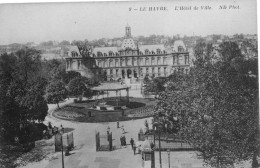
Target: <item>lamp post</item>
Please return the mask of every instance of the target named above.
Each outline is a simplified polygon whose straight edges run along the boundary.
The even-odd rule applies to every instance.
[[[63,148],[63,139],[62,134],[63,136],[63,131],[61,131],[61,144],[62,158],[62,168],[64,168],[64,161]]]
[[[170,168],[170,149],[168,147],[167,151],[168,155],[168,159],[169,167]]]
[[[162,168],[161,154],[161,147],[160,134],[160,130],[159,123],[155,123],[155,130],[158,130],[159,138],[159,158],[160,168]]]

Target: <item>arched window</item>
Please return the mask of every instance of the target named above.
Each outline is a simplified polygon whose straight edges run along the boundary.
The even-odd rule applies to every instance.
[[[152,57],[152,62],[151,60],[153,66],[154,64],[155,66],[155,59],[156,58]]]
[[[109,56],[114,56],[114,53],[111,51],[109,51]]]
[[[145,51],[146,56],[147,55],[149,54],[149,50],[147,48]]]
[[[102,52],[98,51],[97,54],[98,57],[102,57],[103,56]]]
[[[155,50],[157,51],[157,54],[161,54],[161,50],[159,49]]]
[[[149,59],[147,56],[145,59],[145,65],[149,65],[149,61],[148,63]]]
[[[107,57],[107,53],[104,53],[104,57]]]
[[[182,46],[178,46],[178,52],[184,52],[184,48]]]

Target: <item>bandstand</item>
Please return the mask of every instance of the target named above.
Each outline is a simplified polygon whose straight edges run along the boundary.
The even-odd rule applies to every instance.
[[[125,85],[118,83],[102,83],[102,84],[96,87],[92,87],[94,88],[90,89],[97,92],[96,98],[95,96],[96,101],[100,95],[102,95],[102,99],[100,100],[104,100],[105,97],[109,98],[109,92],[115,92],[116,94],[116,96],[114,97],[110,97],[110,99],[106,101],[114,101],[115,103],[115,105],[106,105],[106,102],[104,101],[97,104],[96,107],[97,110],[101,110],[103,106],[103,110],[105,107],[105,110],[117,110],[121,109],[122,105],[121,103],[119,105],[119,102],[122,102],[124,100],[127,102],[125,103],[129,103],[129,87],[126,85]],[[121,96],[121,92],[122,90],[126,90],[126,97]],[[100,93],[106,93],[106,96],[103,94]]]

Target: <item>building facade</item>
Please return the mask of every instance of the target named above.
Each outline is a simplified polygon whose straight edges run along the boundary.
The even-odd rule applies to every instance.
[[[186,48],[183,42],[180,40],[175,41],[173,45],[166,46],[162,44],[150,45],[138,45],[133,39],[131,33],[131,27],[126,25],[125,32],[125,36],[123,41],[120,47],[97,47],[87,51],[76,46],[71,46],[66,59],[66,71],[75,71],[79,72],[83,75],[88,76],[92,75],[97,76],[95,75],[103,76],[105,80],[116,80],[120,78],[142,79],[147,75],[153,77],[167,76],[177,71],[181,71],[183,73],[188,73],[190,68],[189,59],[189,53]]]

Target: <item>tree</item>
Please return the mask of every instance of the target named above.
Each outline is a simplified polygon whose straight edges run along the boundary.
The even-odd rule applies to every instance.
[[[71,96],[72,95],[79,97],[77,98],[82,98],[84,96],[89,98],[93,96],[93,94],[89,87],[88,86],[88,79],[84,77],[79,76],[81,77],[76,77],[71,80],[68,85],[68,90]]]
[[[0,62],[1,75],[0,82],[3,101],[0,103],[5,103],[2,107],[2,119],[1,128],[3,128],[7,134],[9,140],[13,139],[14,136],[21,136],[22,130],[28,125],[33,125],[35,121],[42,122],[47,114],[48,109],[47,104],[43,97],[44,91],[47,83],[45,79],[41,77],[41,70],[42,64],[41,60],[40,51],[33,49],[28,48],[24,48],[19,50],[15,53],[8,55],[1,56]]]
[[[144,82],[145,82],[144,89],[144,93],[155,93],[153,94],[157,95],[161,92],[165,90],[164,83],[165,85],[166,78],[160,77],[156,78],[154,78],[150,80],[145,79]]]
[[[244,160],[252,159],[253,163],[257,163],[256,158],[259,154],[258,129],[258,116],[257,109],[258,101],[257,71],[255,70],[256,64],[249,61],[244,60],[238,47],[235,43],[224,43],[220,45],[221,59],[216,62],[211,60],[214,56],[212,52],[211,47],[204,44],[198,44],[195,48],[195,55],[196,57],[195,66],[191,71],[188,77],[179,78],[179,80],[170,80],[165,91],[160,96],[160,100],[155,109],[156,112],[155,119],[163,115],[164,122],[172,126],[170,128],[179,127],[176,131],[187,141],[192,144],[201,152],[205,162],[214,167],[220,167],[223,165],[228,164],[227,160],[231,163],[238,162]],[[173,118],[177,118],[178,124],[174,126]],[[249,75],[250,70],[255,76]]]
[[[45,100],[49,103],[53,104],[57,104],[58,109],[59,107],[59,102],[65,100],[68,94],[67,93],[66,87],[65,87],[64,83],[59,80],[57,80],[53,79],[49,84],[46,89]]]

